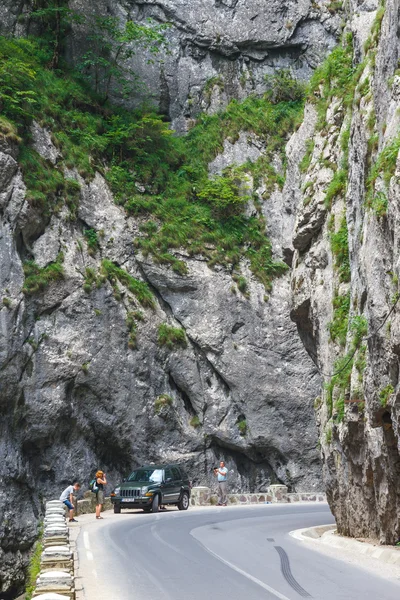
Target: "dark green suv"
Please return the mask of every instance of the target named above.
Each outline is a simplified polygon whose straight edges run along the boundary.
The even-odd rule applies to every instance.
[[[170,464],[166,465],[153,465],[143,466],[132,472],[124,482],[117,486],[111,496],[111,500],[114,507],[114,513],[120,513],[122,508],[140,508],[147,512],[158,512],[160,505],[175,505],[181,510],[187,510],[189,506],[191,484],[185,472],[181,466],[176,464]]]

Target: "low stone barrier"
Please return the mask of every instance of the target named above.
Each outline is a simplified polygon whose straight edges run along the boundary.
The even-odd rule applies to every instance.
[[[326,502],[326,495],[323,493],[289,493],[287,487],[283,485],[271,485],[265,493],[248,493],[228,494],[228,504],[235,505],[249,505],[271,503],[284,503],[307,502]],[[191,506],[198,506],[216,505],[218,502],[217,494],[207,487],[193,487],[191,493]]]
[[[95,513],[96,503],[96,496],[92,491],[88,491],[84,493],[84,498],[76,502],[76,515],[83,514]],[[103,511],[112,509],[111,498],[107,497],[104,500],[104,504],[102,508]]]
[[[43,537],[42,539],[43,551],[41,555],[40,568],[40,572],[37,578],[35,589],[32,596],[35,600],[75,600],[74,569],[74,559],[69,540],[69,530],[67,525],[64,506],[62,502],[58,500],[54,500],[46,503]]]

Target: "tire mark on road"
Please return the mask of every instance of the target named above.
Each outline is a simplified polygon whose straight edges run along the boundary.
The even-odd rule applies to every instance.
[[[284,577],[287,582],[300,596],[310,598],[312,597],[297,581],[294,577],[291,571],[290,563],[289,558],[286,552],[282,547],[278,546],[274,546],[280,557],[281,565],[281,571]]]

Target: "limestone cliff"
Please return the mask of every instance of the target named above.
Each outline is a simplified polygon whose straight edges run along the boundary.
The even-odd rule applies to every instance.
[[[306,158],[303,162],[302,189],[303,200],[299,207],[294,237],[295,254],[292,281],[293,303],[291,315],[310,354],[318,365],[325,382],[321,395],[315,402],[328,496],[340,532],[346,535],[377,538],[384,543],[392,543],[400,537],[399,353],[398,287],[399,273],[398,227],[399,169],[399,76],[397,71],[399,55],[399,2],[388,0],[385,4],[377,2],[350,2],[350,13],[341,48],[315,84],[315,101],[310,110],[319,110],[320,120],[310,139]]]
[[[245,254],[233,265],[208,262],[210,258],[183,245],[168,256],[168,264],[155,260],[137,244],[150,231],[149,218],[129,213],[113,195],[105,179],[110,167],[104,161],[88,176],[63,151],[63,130],[57,138],[49,125],[55,117],[50,106],[47,119],[24,121],[22,142],[13,126],[1,121],[0,152],[1,359],[0,485],[0,567],[1,597],[10,598],[21,589],[28,553],[36,534],[44,497],[56,494],[75,477],[85,483],[99,465],[107,471],[111,486],[136,465],[151,461],[178,461],[185,464],[194,484],[212,484],[211,467],[223,456],[228,464],[232,489],[264,490],[271,482],[281,482],[300,492],[321,489],[320,465],[312,403],[320,389],[320,378],[290,319],[290,273],[274,279],[270,291],[257,279]],[[124,2],[99,3],[98,9],[123,18],[170,20],[170,53],[152,67],[133,64],[175,126],[182,131],[201,108],[213,112],[233,99],[265,91],[264,75],[287,65],[305,79],[335,42],[340,18],[329,2],[248,2]],[[247,216],[270,239],[274,258],[291,264],[293,249],[291,239],[297,205],[301,196],[299,164],[315,125],[315,113],[307,108],[305,123],[292,135],[285,133],[287,172],[284,179],[283,148],[275,149],[265,175],[246,174]],[[210,176],[270,154],[265,141],[249,130],[226,138],[209,165]],[[31,4],[3,2],[2,33],[31,34],[37,30],[28,18]],[[85,43],[85,26],[73,25],[66,46],[70,62]],[[82,12],[88,9],[85,3],[74,1],[69,6]],[[40,190],[34,174],[39,164],[43,179]],[[65,203],[63,195],[67,186],[73,199]],[[84,110],[88,98],[79,98],[79,110]],[[138,181],[137,193],[149,193],[147,189]],[[173,336],[163,341],[160,331]],[[54,188],[45,185],[54,178]]]

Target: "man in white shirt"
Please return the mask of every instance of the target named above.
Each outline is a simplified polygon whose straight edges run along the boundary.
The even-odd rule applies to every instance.
[[[69,510],[69,522],[78,522],[74,517],[74,492],[78,492],[81,486],[77,481],[74,484],[67,487],[61,494],[60,499],[63,503]]]
[[[218,506],[227,506],[227,476],[228,470],[225,466],[225,462],[221,460],[219,468],[215,469],[215,473],[217,477],[218,483]]]

